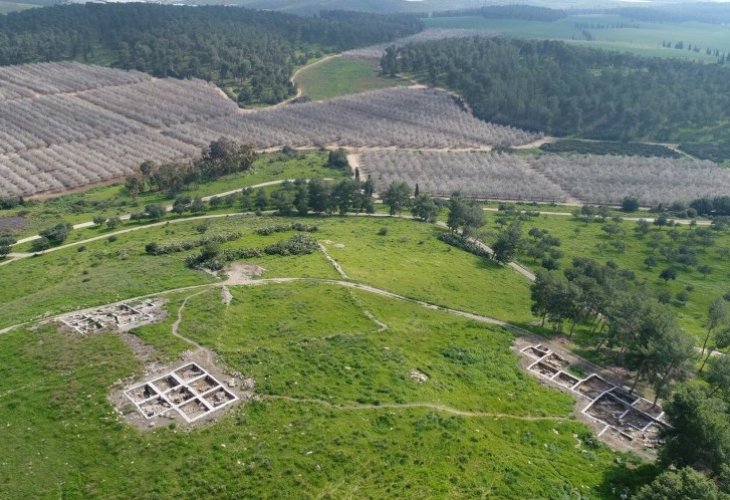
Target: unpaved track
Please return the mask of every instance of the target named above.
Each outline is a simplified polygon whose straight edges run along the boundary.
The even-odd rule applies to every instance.
[[[258,395],[257,399],[287,401],[302,404],[314,404],[324,406],[333,409],[347,411],[354,411],[388,409],[428,409],[463,417],[474,418],[485,418],[508,419],[527,421],[544,421],[567,422],[574,422],[574,419],[563,417],[529,416],[523,416],[500,413],[483,412],[463,410],[440,404],[424,402],[404,403],[358,404],[338,404],[324,400],[309,398],[297,398],[288,396],[274,395]]]
[[[48,318],[36,319],[4,328],[0,330],[0,334],[4,334],[22,326],[37,322],[49,322],[55,320],[59,317],[74,313],[79,313],[105,307],[148,298],[191,290],[200,290],[198,292],[185,299],[183,305],[191,298],[210,289],[225,286],[263,286],[273,284],[281,284],[299,282],[319,283],[345,287],[360,290],[388,298],[416,304],[428,309],[440,311],[475,321],[504,327],[512,330],[522,335],[531,335],[532,333],[517,326],[498,319],[447,307],[408,297],[358,282],[318,278],[284,277],[282,278],[256,279],[245,279],[238,281],[226,281],[171,289],[152,293],[141,296],[128,298],[111,304],[101,304],[93,307],[80,310],[63,312]],[[177,327],[181,321],[182,315],[182,310],[178,309],[178,321],[173,325],[174,333],[177,334]],[[197,347],[201,347],[189,339],[179,337],[184,341],[189,342]]]
[[[322,243],[319,243],[319,247],[321,251],[325,257],[333,266],[340,276],[344,279],[349,279],[349,277],[339,263],[335,259],[330,256],[325,247]]]
[[[189,300],[193,298],[206,292],[207,289],[198,292],[186,297],[178,309],[177,313],[177,317],[171,328],[171,334],[175,337],[180,339],[184,341],[197,349],[204,349],[201,345],[191,339],[179,334],[179,326],[182,321],[183,317],[183,313],[186,306]]]
[[[296,179],[284,179],[282,180],[275,180],[243,187],[228,191],[207,196],[200,198],[204,201],[208,201],[215,197],[224,197],[241,191],[248,188],[255,189],[282,184],[287,181],[292,182]],[[18,240],[13,246],[34,241],[40,238],[40,235],[35,235]],[[91,220],[73,225],[73,229],[80,229],[92,227],[95,225]],[[132,214],[125,214],[117,217],[121,220],[129,220]],[[104,236],[122,234],[129,231],[124,230],[116,232],[109,233]],[[166,212],[172,212],[173,204],[165,205]],[[57,249],[75,245],[70,244],[54,248]],[[153,227],[160,224],[152,224],[145,227]],[[50,249],[39,254],[54,250]],[[84,241],[95,241],[93,239]]]

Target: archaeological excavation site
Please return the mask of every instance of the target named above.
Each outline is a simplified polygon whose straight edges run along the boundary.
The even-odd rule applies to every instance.
[[[579,376],[570,372],[570,367],[576,363],[572,355],[564,353],[559,353],[541,344],[523,346],[519,351],[527,361],[527,371],[553,387],[568,393],[575,397],[578,402],[580,415],[596,430],[597,436],[609,444],[618,445],[619,448],[647,452],[657,449],[660,445],[660,431],[667,426],[661,406],[650,401],[622,386],[610,382],[597,373],[589,373]]]

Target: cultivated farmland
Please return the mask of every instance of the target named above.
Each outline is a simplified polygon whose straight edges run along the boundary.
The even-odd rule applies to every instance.
[[[529,161],[535,168],[576,198],[592,203],[617,204],[626,196],[635,196],[643,205],[655,205],[661,203],[686,202],[705,196],[726,195],[730,190],[730,171],[711,162],[685,159],[624,157],[618,156],[573,155],[569,156],[544,155]]]
[[[447,92],[415,88],[386,89],[324,102],[285,106],[257,111],[242,111],[215,86],[200,80],[155,79],[143,74],[70,63],[45,63],[0,69],[0,195],[27,195],[61,191],[119,178],[130,173],[144,160],[167,162],[191,159],[208,143],[223,136],[261,148],[330,146],[432,148],[478,148],[494,145],[516,145],[533,141],[538,135],[481,121],[461,109]]]
[[[730,171],[708,161],[682,159],[587,155],[572,155],[564,156],[548,154],[535,157],[483,152],[436,152],[374,151],[361,154],[361,174],[371,175],[379,189],[383,189],[393,181],[402,181],[412,186],[418,183],[420,190],[445,197],[457,189],[468,197],[514,200],[549,201],[577,201],[600,204],[619,204],[625,196],[635,196],[643,205],[656,205],[660,203],[687,202],[697,198],[724,195],[730,192]]]
[[[566,201],[569,197],[560,187],[533,169],[523,157],[497,152],[455,152],[451,153],[435,152],[375,151],[361,154],[361,174],[371,175],[378,189],[383,189],[393,182],[405,182],[413,187],[417,183],[421,191],[440,196],[448,196],[455,191],[459,191],[466,196],[478,198],[493,198],[515,200],[556,201]]]
[[[517,129],[483,122],[462,110],[448,93],[439,90],[407,88],[390,88],[339,98],[323,102],[299,104],[239,114],[173,127],[165,132],[169,136],[201,147],[221,136],[254,144],[258,148],[268,148],[286,145],[294,147],[315,147],[328,146],[426,148],[477,148],[492,145],[516,145],[531,142],[541,136]]]

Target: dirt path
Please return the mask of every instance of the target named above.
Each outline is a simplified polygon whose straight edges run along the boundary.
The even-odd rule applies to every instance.
[[[184,310],[187,305],[188,301],[192,298],[205,293],[207,289],[198,292],[186,297],[178,309],[177,313],[177,317],[171,328],[171,334],[175,337],[184,341],[197,349],[204,349],[201,345],[191,339],[184,336],[179,333],[179,326],[182,321],[183,317]]]
[[[513,146],[512,149],[522,150],[527,149],[533,149],[538,148],[543,145],[549,143],[556,142],[557,138],[550,136],[545,136],[541,138],[532,142],[517,146]]]
[[[302,404],[314,404],[324,406],[333,409],[345,411],[355,411],[387,409],[427,409],[458,416],[470,418],[488,418],[509,419],[527,421],[544,421],[567,422],[574,422],[574,419],[563,417],[529,416],[523,416],[500,413],[483,412],[463,410],[436,403],[421,402],[407,403],[356,404],[338,404],[324,400],[309,398],[299,398],[277,395],[259,395],[258,399],[287,401]]]
[[[285,182],[294,182],[295,179],[283,179],[270,181],[253,185],[245,186],[232,190],[207,196],[200,198],[204,201],[208,201],[215,197],[222,197],[237,193],[244,189],[248,188],[255,189],[282,184]],[[35,235],[18,240],[13,246],[14,246],[34,241],[40,238],[40,235]],[[91,220],[73,225],[73,229],[81,229],[96,226]],[[40,253],[44,253],[73,245],[77,243],[72,243],[67,245],[56,247]],[[122,234],[130,230],[122,230],[115,232],[109,233],[103,236],[107,237],[111,235]],[[121,220],[129,220],[132,214],[124,214],[117,217]],[[172,212],[173,204],[165,205],[165,211]],[[150,224],[145,227],[153,227],[157,224]],[[95,241],[93,239],[84,241]],[[15,254],[18,255],[26,255],[24,254]]]
[[[325,247],[322,243],[319,243],[319,247],[321,251],[325,257],[333,266],[340,276],[344,279],[350,279],[341,266],[335,259],[330,256]]]

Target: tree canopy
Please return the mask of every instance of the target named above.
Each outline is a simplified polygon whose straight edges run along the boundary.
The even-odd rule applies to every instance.
[[[276,102],[291,94],[293,89],[289,80],[294,66],[302,64],[322,51],[336,51],[387,41],[420,31],[422,25],[416,17],[401,15],[380,15],[351,12],[326,11],[314,18],[225,6],[209,6],[191,7],[137,3],[99,4],[89,3],[53,6],[0,16],[0,65],[65,60],[107,64],[119,68],[140,70],[160,77],[203,78],[234,89],[241,103]]]
[[[670,59],[640,57],[623,53],[577,47],[554,41],[536,41],[482,37],[441,40],[396,48],[387,63],[397,62],[396,71],[421,75],[429,83],[444,85],[460,93],[480,119],[560,136],[567,135],[606,140],[651,140],[663,142],[694,139],[693,130],[709,130],[726,137],[730,132],[725,120],[730,112],[730,94],[725,90],[730,77],[730,68]]]

